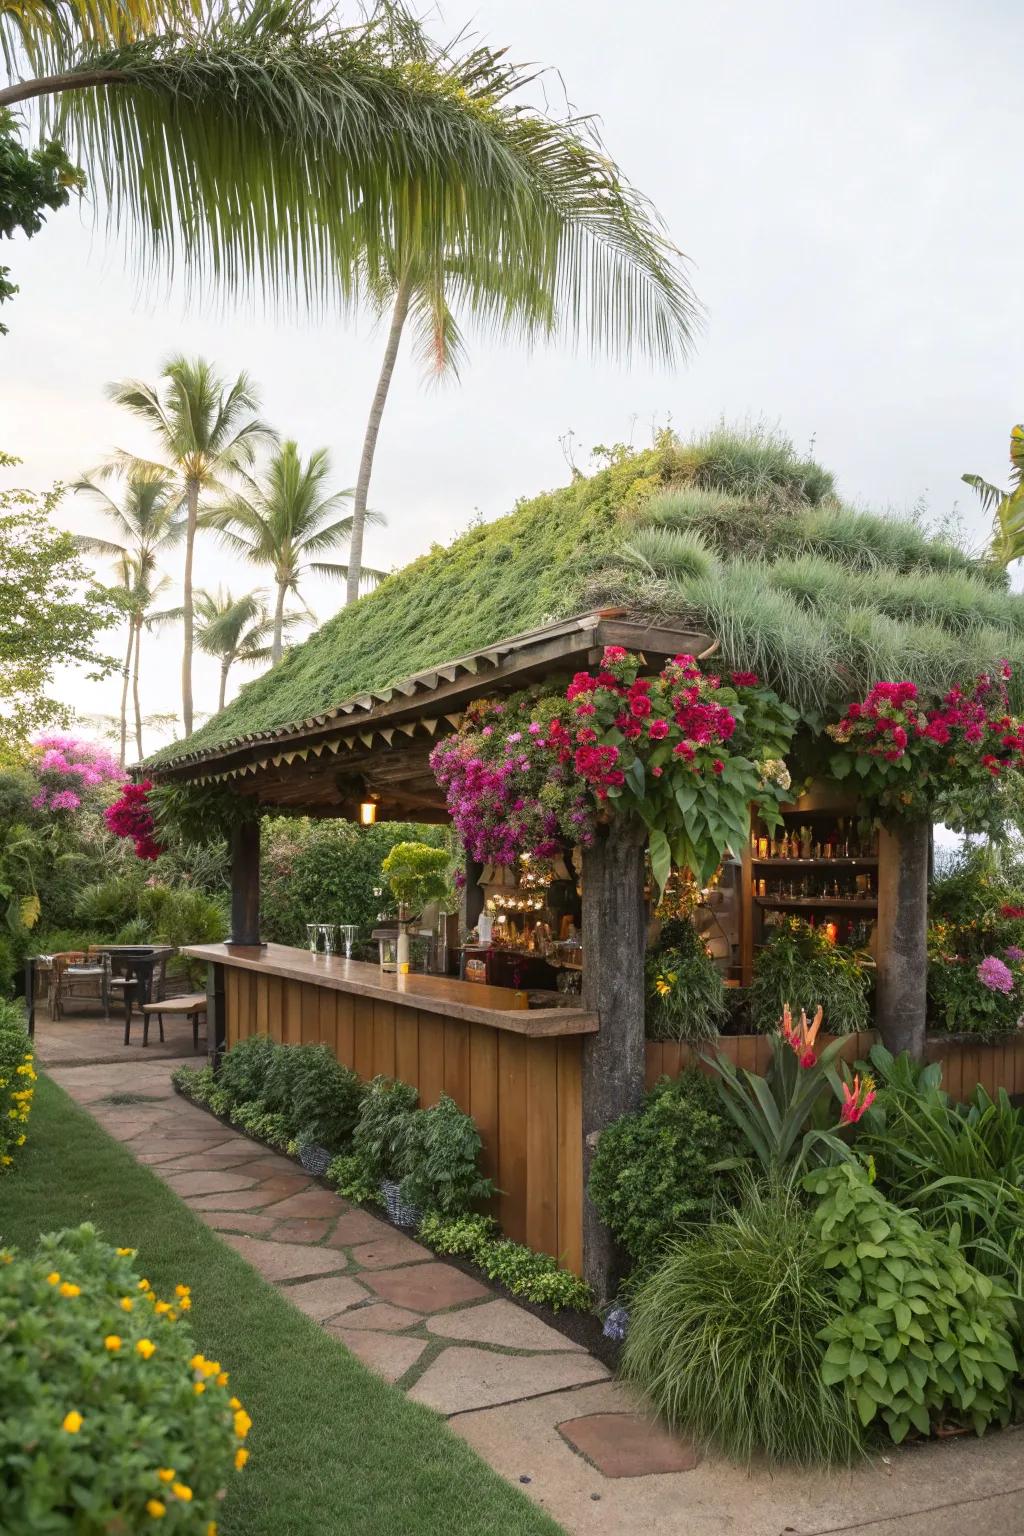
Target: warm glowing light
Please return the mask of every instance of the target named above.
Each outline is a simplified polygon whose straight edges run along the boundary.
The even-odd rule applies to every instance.
[[[361,802],[359,808],[359,816],[360,824],[364,826],[370,826],[375,824],[377,815],[377,805],[373,800]]]

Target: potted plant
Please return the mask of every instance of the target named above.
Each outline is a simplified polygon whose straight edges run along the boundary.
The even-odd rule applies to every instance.
[[[398,1226],[409,1227],[418,1225],[422,1213],[402,1198],[401,1183],[407,1171],[407,1146],[418,1095],[414,1086],[379,1075],[367,1085],[352,1136],[352,1150],[361,1174],[371,1186],[375,1183],[384,1199],[390,1219]]]
[[[400,974],[409,970],[409,944],[408,923],[431,901],[444,901],[450,895],[449,856],[448,851],[417,842],[405,842],[394,845],[382,864],[382,871],[398,904],[397,964]]]

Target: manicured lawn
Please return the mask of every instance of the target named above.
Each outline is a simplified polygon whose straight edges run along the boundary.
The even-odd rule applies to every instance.
[[[15,1174],[0,1181],[0,1242],[28,1249],[41,1232],[92,1221],[114,1243],[137,1248],[142,1271],[164,1295],[180,1280],[193,1286],[192,1326],[199,1350],[223,1363],[254,1421],[249,1467],[233,1483],[219,1523],[222,1536],[490,1536],[556,1536],[561,1529],[479,1460],[442,1422],[367,1372],[336,1340],[285,1302],[148,1170],[142,1167],[49,1079],[39,1078],[28,1142]]]

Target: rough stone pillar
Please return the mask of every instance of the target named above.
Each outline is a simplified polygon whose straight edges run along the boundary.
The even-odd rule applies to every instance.
[[[228,943],[241,946],[260,946],[259,914],[260,902],[260,823],[257,817],[234,826],[231,833],[231,923]]]
[[[906,821],[881,830],[879,846],[877,961],[877,1024],[884,1045],[895,1054],[907,1050],[915,1061],[923,1061],[925,1050],[927,963],[927,904],[931,829],[927,821]]]
[[[585,1186],[599,1133],[621,1114],[636,1109],[643,1095],[645,1078],[644,979],[646,920],[643,896],[646,829],[616,817],[598,830],[596,843],[583,854],[583,1006],[599,1014],[600,1032],[583,1037],[582,1071],[583,1159]],[[610,1235],[584,1189],[583,1221],[584,1274],[601,1302],[614,1297],[623,1264]]]

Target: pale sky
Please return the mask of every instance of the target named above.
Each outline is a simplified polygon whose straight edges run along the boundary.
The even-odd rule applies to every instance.
[[[958,503],[979,539],[985,528],[959,475],[969,469],[1004,482],[1008,428],[1024,415],[1021,378],[1023,206],[1019,197],[1021,113],[1014,79],[1024,40],[1024,13],[1014,0],[837,3],[670,0],[516,0],[446,1],[432,32],[446,39],[464,26],[521,60],[557,67],[575,111],[597,113],[609,152],[658,208],[685,253],[708,320],[691,363],[678,371],[598,362],[554,348],[536,352],[472,341],[462,384],[426,389],[408,349],[400,360],[380,439],[371,503],[388,516],[389,528],[369,533],[368,562],[395,565],[464,529],[478,511],[489,519],[569,476],[558,439],[572,431],[581,465],[594,443],[649,442],[652,425],[671,421],[682,434],[725,419],[767,418],[833,470],[846,499],[877,508],[907,509],[923,498],[936,516]],[[2,314],[12,333],[0,343],[0,445],[25,460],[16,480],[39,488],[93,466],[114,443],[146,450],[145,436],[102,396],[105,382],[130,375],[154,379],[167,352],[203,353],[229,374],[246,367],[262,387],[265,417],[304,448],[330,446],[339,487],[352,484],[383,337],[366,321],[297,322],[216,307],[184,309],[180,294],[150,294],[138,302],[118,239],[92,230],[90,208],[60,211],[31,243],[19,238],[0,253],[22,291]],[[165,710],[178,696],[178,651],[168,635],[144,651],[143,708]],[[237,592],[266,580],[228,559],[211,538],[197,554],[198,585],[228,580]],[[116,710],[117,680],[93,687],[67,675],[60,691],[83,711]],[[212,708],[216,695],[215,663],[199,662],[196,708]],[[311,581],[306,596],[322,620],[337,608],[338,589]],[[67,502],[66,526],[97,527],[81,502]],[[562,100],[558,76],[550,76],[550,102]]]

